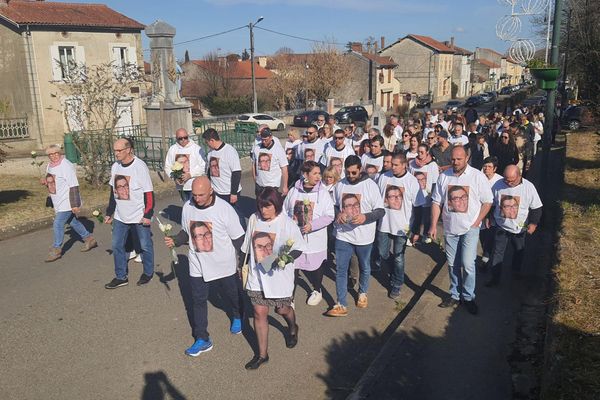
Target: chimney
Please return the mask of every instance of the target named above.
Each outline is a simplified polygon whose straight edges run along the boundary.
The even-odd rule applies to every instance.
[[[450,45],[449,47],[453,49],[454,49],[455,43],[454,45],[455,38],[452,36],[450,39]]]
[[[351,50],[355,52],[362,53],[362,43],[358,42],[352,42],[351,45]]]
[[[385,47],[385,38],[386,37],[382,36],[380,38],[381,49],[384,49]]]

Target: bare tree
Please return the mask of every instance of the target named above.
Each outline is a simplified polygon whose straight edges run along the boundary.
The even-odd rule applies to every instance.
[[[274,73],[273,77],[269,80],[268,89],[273,100],[275,107],[280,110],[284,110],[287,108],[297,108],[299,95],[305,88],[306,83],[305,76],[304,63],[299,63],[289,56],[289,53],[279,53],[270,61],[272,69]]]
[[[204,81],[208,89],[207,95],[213,97],[223,97],[227,98],[231,96],[235,88],[235,83],[231,76],[232,71],[235,67],[238,61],[238,56],[232,57],[220,57],[217,51],[211,51],[203,57],[201,69],[202,80]]]
[[[88,66],[80,64],[73,64],[68,68],[69,72],[67,78],[62,81],[53,83],[57,91],[53,95],[59,99],[61,106],[58,111],[62,113],[71,131],[80,131],[73,135],[74,144],[80,153],[80,165],[84,168],[86,180],[98,187],[106,183],[110,173],[110,164],[107,156],[112,150],[113,131],[126,109],[122,105],[131,99],[132,88],[145,85],[143,70],[139,70],[134,64],[128,63],[117,65],[113,63],[102,63],[96,65]],[[102,130],[102,133],[91,133],[90,130]]]
[[[349,68],[344,59],[342,52],[332,43],[323,42],[314,45],[308,65],[309,95],[317,100],[324,101],[327,99],[331,91],[339,88],[345,81],[349,72]]]

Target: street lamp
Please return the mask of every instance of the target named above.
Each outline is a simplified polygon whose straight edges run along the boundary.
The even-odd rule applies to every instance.
[[[257,102],[256,87],[255,76],[254,53],[254,41],[253,28],[264,19],[261,15],[256,22],[247,24],[249,28],[250,34],[250,49],[251,71],[252,90],[253,102],[253,113],[258,113],[257,106]]]
[[[305,110],[309,109],[308,108],[308,83],[307,76],[309,68],[308,62],[306,60],[305,67],[305,72],[304,76],[305,86]]]

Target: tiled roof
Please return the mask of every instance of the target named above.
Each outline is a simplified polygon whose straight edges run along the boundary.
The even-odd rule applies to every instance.
[[[501,57],[502,58],[506,57],[502,54],[492,49],[486,48],[482,48],[479,50],[488,51],[497,55]]]
[[[410,34],[406,38],[411,38],[416,41],[426,46],[431,48],[436,51],[443,53],[456,53],[453,49],[438,41],[432,38],[427,36]]]
[[[143,30],[145,26],[142,24],[115,11],[103,4],[85,4],[50,2],[41,1],[13,0],[6,4],[0,5],[0,17],[15,25],[50,26],[88,27],[111,28],[117,28]]]
[[[469,56],[473,54],[473,52],[455,45],[451,48],[455,51],[455,54]]]
[[[500,68],[501,68],[501,66],[497,64],[487,60],[483,59],[477,59],[479,60],[475,60],[479,63],[490,68],[495,68],[493,69]]]
[[[229,62],[227,71],[229,77],[233,79],[251,79],[251,63],[249,60],[234,62]],[[267,79],[273,76],[272,72],[260,66],[259,64],[255,63],[255,79]],[[217,63],[217,61],[191,60],[191,62],[201,67],[206,69],[210,69],[210,63]],[[220,70],[217,66],[213,70],[218,71]]]
[[[382,66],[397,66],[397,64],[393,61],[391,57],[380,56],[380,55],[365,52],[361,52],[358,54],[360,54],[366,58]]]

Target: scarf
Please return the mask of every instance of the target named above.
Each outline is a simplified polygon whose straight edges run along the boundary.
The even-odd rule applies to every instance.
[[[430,154],[426,154],[428,155],[422,160],[418,160],[420,159],[418,157],[414,159],[415,161],[416,166],[420,168],[423,167],[428,164],[432,161],[432,158]]]

